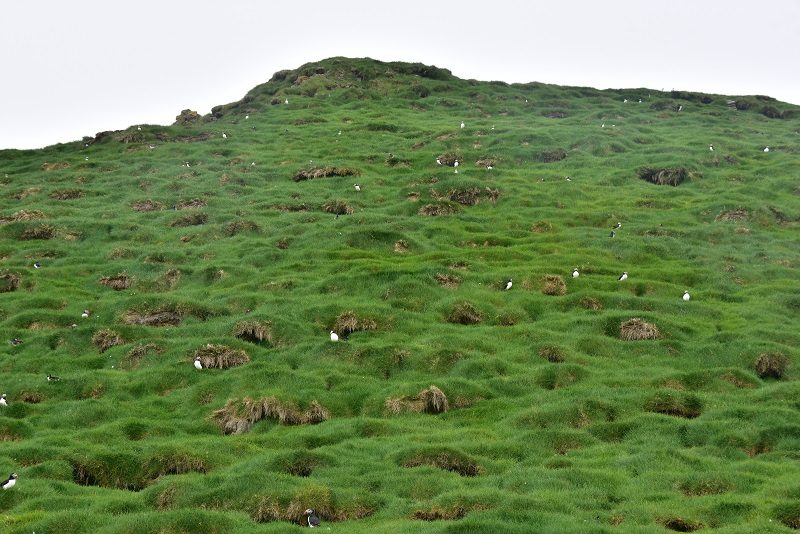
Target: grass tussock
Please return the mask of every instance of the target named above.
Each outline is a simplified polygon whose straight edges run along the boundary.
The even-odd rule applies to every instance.
[[[449,507],[435,507],[423,509],[418,509],[412,512],[410,516],[413,519],[427,521],[452,520],[462,520],[471,509],[461,505],[454,505]]]
[[[163,203],[150,199],[141,200],[135,201],[131,204],[131,209],[136,212],[146,212],[161,211],[165,209],[165,205]]]
[[[16,291],[19,287],[21,282],[21,278],[19,274],[7,271],[0,274],[0,293]]]
[[[378,325],[374,319],[362,317],[360,319],[352,310],[347,310],[338,315],[331,328],[335,332],[340,336],[346,338],[354,332],[376,330]]]
[[[250,356],[243,350],[215,344],[208,344],[194,351],[192,355],[192,360],[199,357],[204,369],[212,368],[225,369],[239,366],[250,362]]]
[[[57,200],[70,200],[82,198],[84,196],[84,192],[80,190],[76,189],[66,189],[62,190],[58,190],[54,191],[49,194],[49,198]]]
[[[93,336],[91,341],[98,349],[100,353],[103,353],[111,347],[126,343],[120,334],[110,329],[104,329],[96,332]]]
[[[300,169],[292,178],[295,182],[328,177],[339,177],[358,176],[360,173],[356,170],[351,168],[326,166],[327,167],[316,167],[308,169]]]
[[[257,344],[266,342],[271,345],[273,344],[272,329],[272,324],[270,321],[248,320],[237,322],[232,331],[233,336],[248,342]]]
[[[449,402],[444,392],[433,384],[427,388],[420,391],[416,396],[410,397],[388,397],[383,405],[390,414],[397,415],[401,413],[420,413],[437,414],[446,412],[449,408]]]
[[[201,198],[192,198],[190,199],[182,199],[177,202],[175,206],[175,210],[192,209],[196,209],[205,208],[208,204],[206,200]]]
[[[678,392],[672,391],[664,391],[658,393],[647,402],[645,407],[647,411],[678,417],[692,419],[701,415],[703,406],[699,398],[692,395],[684,395]]]
[[[308,408],[302,412],[292,403],[283,401],[271,396],[255,400],[248,398],[240,400],[229,400],[224,407],[213,412],[211,418],[216,425],[227,435],[241,434],[250,430],[254,424],[264,419],[270,419],[282,425],[318,424],[331,418],[328,410],[315,400],[311,402]]]
[[[545,221],[537,221],[531,225],[530,231],[534,233],[547,233],[553,231],[553,226],[551,222]]]
[[[130,310],[122,314],[121,320],[124,324],[146,326],[160,327],[169,326],[178,326],[181,322],[183,318],[183,313],[175,307],[159,307],[151,310]]]
[[[206,213],[192,213],[183,216],[173,221],[170,225],[172,227],[184,227],[202,225],[207,223],[209,218]]]
[[[447,321],[454,324],[471,325],[478,324],[482,321],[483,317],[482,313],[469,302],[462,302],[455,305],[448,316]]]
[[[730,491],[734,489],[733,484],[728,480],[720,478],[704,476],[694,476],[679,484],[679,488],[682,493],[687,496],[701,496],[722,494]]]
[[[560,347],[552,345],[547,345],[542,347],[539,351],[539,356],[543,358],[552,363],[563,363],[566,359],[565,352]]]
[[[632,318],[620,324],[619,331],[619,338],[626,341],[651,340],[661,339],[662,335],[656,325],[647,322],[639,318]]]
[[[51,225],[43,224],[27,228],[21,232],[18,238],[20,240],[49,240],[56,237],[57,231],[55,227]]]
[[[345,201],[340,199],[333,199],[326,202],[322,204],[322,209],[324,212],[339,215],[349,215],[354,213],[354,209]]]
[[[148,343],[144,344],[141,344],[134,347],[129,351],[124,359],[120,363],[120,367],[124,369],[130,370],[138,368],[142,360],[149,354],[159,354],[164,352],[164,349],[155,343]]]
[[[557,275],[546,275],[543,280],[542,293],[546,295],[557,296],[565,295],[567,292],[566,284],[561,276]]]
[[[456,275],[443,273],[437,273],[434,278],[439,285],[446,288],[451,289],[455,289],[460,285],[462,281],[460,277]]]
[[[127,273],[123,271],[117,275],[109,277],[109,276],[102,277],[97,281],[101,284],[117,291],[119,291],[131,288],[132,281],[131,277],[129,277]]]
[[[26,210],[19,210],[12,214],[7,216],[0,217],[0,224],[4,224],[14,222],[21,222],[35,220],[40,220],[45,218],[44,212],[37,210]]]
[[[247,220],[240,220],[229,223],[225,227],[225,232],[230,237],[243,233],[257,233],[261,231],[261,229],[259,225],[253,221]]]
[[[763,379],[769,378],[780,379],[784,377],[789,367],[790,361],[786,355],[780,352],[767,352],[759,355],[754,362],[754,368],[759,377]]]
[[[563,160],[568,156],[566,150],[558,148],[560,149],[547,150],[540,152],[538,156],[538,161],[545,163],[557,162]]]
[[[603,306],[601,301],[595,298],[591,297],[583,297],[580,302],[582,308],[595,311],[603,309]]]
[[[456,473],[461,476],[468,477],[474,477],[483,473],[483,468],[473,459],[460,451],[449,448],[436,448],[416,452],[406,455],[401,462],[402,467],[410,468],[424,466],[431,466],[442,470]]]
[[[427,204],[419,208],[418,213],[420,216],[431,217],[449,215],[457,212],[456,206],[449,204]]]
[[[665,528],[678,532],[693,532],[705,528],[704,524],[700,522],[679,517],[666,518],[663,523]]]
[[[453,152],[450,152],[439,155],[437,159],[443,165],[453,167],[456,161],[462,162],[464,157],[459,153]]]
[[[657,168],[647,166],[639,168],[638,172],[639,178],[650,182],[657,185],[662,185],[677,186],[690,177],[690,173],[685,167],[669,168]]]
[[[743,208],[737,209],[724,211],[720,213],[715,217],[715,221],[721,222],[740,221],[745,221],[749,219],[750,216],[749,211]]]
[[[410,247],[408,241],[402,239],[397,241],[396,241],[393,249],[395,253],[404,253],[408,251]]]

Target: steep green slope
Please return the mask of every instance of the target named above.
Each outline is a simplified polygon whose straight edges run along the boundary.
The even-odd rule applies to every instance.
[[[796,364],[800,319],[798,254],[800,119],[797,108],[765,97],[730,97],[640,89],[615,91],[460,80],[433,66],[335,58],[279,73],[236,103],[214,108],[207,118],[185,113],[173,127],[144,125],[38,151],[0,151],[0,276],[3,349],[0,355],[0,388],[9,401],[0,411],[0,474],[19,473],[17,486],[0,494],[0,525],[9,532],[286,532],[302,528],[305,508],[315,507],[325,526],[340,532],[662,532],[704,529],[720,532],[787,532],[800,525],[800,400]],[[685,169],[680,186],[656,185],[638,177],[643,167]],[[635,317],[657,327],[656,340],[622,340],[620,326]],[[194,369],[196,352],[205,364],[231,367]]]

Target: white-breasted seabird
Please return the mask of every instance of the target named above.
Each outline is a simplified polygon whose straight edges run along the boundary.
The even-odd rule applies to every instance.
[[[460,128],[462,129],[465,128],[465,123],[462,121],[460,124]]]
[[[307,517],[308,526],[311,528],[315,528],[320,526],[321,522],[319,518],[313,509],[307,509],[304,513]]]
[[[505,285],[505,290],[509,290],[512,288],[513,284],[513,279],[509,278]]]
[[[580,274],[577,268],[574,268],[573,272],[572,273],[572,277],[575,278],[579,277]]]
[[[763,152],[767,153],[768,151],[769,153],[770,149],[767,145],[763,150]]]
[[[90,312],[88,309],[84,309],[84,310],[81,315],[82,318],[87,318],[90,316]]]
[[[442,163],[440,159],[438,158],[437,157],[436,162],[438,165],[442,165]]]
[[[617,229],[621,228],[621,222],[617,222],[615,226],[612,228]]]
[[[3,481],[2,484],[2,488],[3,490],[7,490],[13,488],[16,483],[18,476],[16,473],[12,473],[9,477],[9,478]]]
[[[709,147],[709,151],[713,152],[714,151],[714,147],[713,144],[710,144]]]
[[[336,342],[340,339],[339,338],[338,334],[333,331],[330,331],[330,339],[332,342]]]
[[[50,382],[57,382],[61,380],[61,378],[57,376],[49,374],[47,376],[47,381]]]
[[[289,103],[288,97],[287,99],[286,97],[284,104],[288,105]]]
[[[249,119],[249,115],[246,115],[245,118],[245,120],[248,120]]]
[[[227,136],[225,132],[223,132],[222,135],[223,139],[227,139]]]
[[[618,279],[618,281],[623,281],[627,279],[628,277],[628,272],[626,271],[622,273]]]
[[[5,393],[0,396],[0,406],[5,407],[7,406],[6,394]]]
[[[41,263],[37,261],[33,265],[34,268],[37,269],[41,268]]]
[[[691,297],[688,291],[684,291],[682,298],[685,301],[689,301]]]
[[[201,370],[203,369],[203,366],[201,361],[201,357],[197,356],[199,357],[196,357],[193,364],[196,369]]]
[[[17,346],[22,343],[22,340],[19,338],[14,338],[9,342],[13,345],[11,346]]]
[[[629,100],[625,99],[624,98],[623,103],[628,103],[628,101]]]
[[[360,192],[361,190],[361,188],[359,184],[354,184],[354,187],[355,191]]]
[[[616,234],[617,233],[613,230],[612,230],[609,235],[608,237],[610,238],[614,238]]]

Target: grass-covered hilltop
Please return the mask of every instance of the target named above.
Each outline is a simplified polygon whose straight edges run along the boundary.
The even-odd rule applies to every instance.
[[[185,109],[173,126],[140,125],[38,150],[0,150],[0,394],[0,478],[17,473],[16,486],[0,492],[0,531],[9,533],[300,532],[312,507],[326,531],[348,533],[521,533],[792,532],[800,527],[800,276],[800,108],[762,96],[735,97],[643,89],[613,90],[463,80],[438,67],[335,57],[277,74],[235,103],[216,107],[205,117]]]

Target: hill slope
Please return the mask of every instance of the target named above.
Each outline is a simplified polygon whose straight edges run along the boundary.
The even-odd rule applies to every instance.
[[[309,506],[338,532],[661,532],[692,530],[786,532],[800,524],[800,400],[795,363],[800,342],[798,109],[768,98],[560,87],[460,80],[445,70],[422,65],[335,58],[277,74],[236,103],[214,108],[207,118],[185,111],[171,127],[145,125],[34,151],[1,151],[0,319],[7,342],[0,356],[0,387],[9,404],[0,408],[0,473],[19,473],[16,488],[0,493],[0,524],[6,532],[283,532],[300,529]],[[677,187],[653,184],[639,176],[681,180]]]

